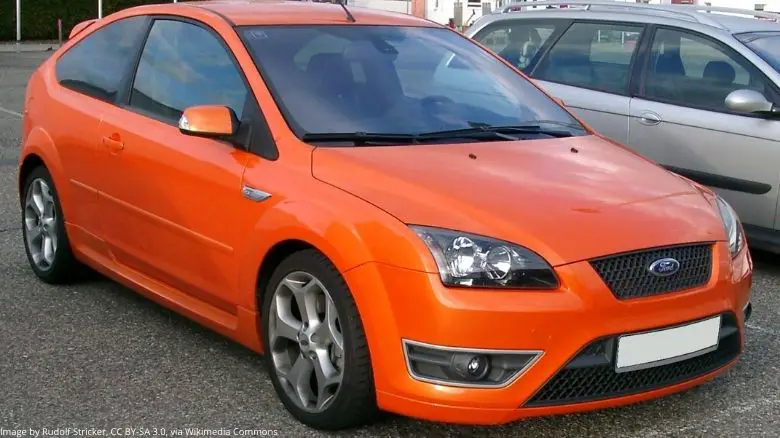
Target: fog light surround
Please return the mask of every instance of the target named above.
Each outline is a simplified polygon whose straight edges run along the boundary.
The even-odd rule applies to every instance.
[[[409,374],[416,380],[447,386],[482,388],[501,388],[509,385],[516,380],[535,363],[542,356],[543,352],[536,350],[495,350],[440,346],[407,340],[402,340],[406,363]]]

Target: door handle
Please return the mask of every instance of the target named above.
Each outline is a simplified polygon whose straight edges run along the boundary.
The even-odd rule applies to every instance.
[[[102,140],[103,145],[106,146],[111,153],[117,153],[124,149],[124,145],[120,138],[118,134],[113,134],[109,137],[103,137]]]
[[[662,120],[660,116],[656,113],[648,111],[649,112],[644,112],[640,114],[639,119],[640,123],[645,125],[652,126],[660,124]]]

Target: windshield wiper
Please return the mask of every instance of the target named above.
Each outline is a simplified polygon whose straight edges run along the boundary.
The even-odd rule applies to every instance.
[[[552,122],[544,121],[537,122],[533,122],[514,125],[491,125],[486,123],[474,122],[468,122],[472,130],[479,130],[485,132],[492,132],[506,134],[541,134],[561,138],[574,136],[570,129],[552,129],[542,127],[542,124],[549,124]],[[570,127],[569,125],[561,124],[563,126]]]
[[[541,120],[529,122],[525,124],[498,126],[477,122],[467,122],[472,127],[451,130],[447,130],[413,134],[378,133],[356,132],[326,133],[308,133],[303,135],[302,140],[306,142],[347,142],[359,146],[389,144],[415,144],[440,140],[462,138],[489,141],[501,140],[516,141],[520,139],[515,134],[538,134],[561,138],[574,136],[572,130],[578,127],[561,122]],[[556,124],[570,129],[553,129],[541,127],[545,124]]]
[[[317,142],[350,142],[356,145],[405,143],[416,143],[416,135],[412,134],[392,134],[376,133],[354,132],[344,132],[342,133],[307,133],[302,136],[302,140],[306,142],[312,141]]]
[[[510,135],[504,130],[498,129],[494,129],[488,125],[469,122],[472,127],[452,130],[448,130],[424,133],[417,134],[417,138],[423,140],[430,140],[452,138],[487,138],[500,139],[512,141],[518,140],[518,138]]]
[[[570,137],[574,135],[570,130],[564,129],[556,129],[544,128],[540,125],[552,122],[540,121],[534,123],[514,125],[507,125],[499,126],[476,122],[468,122],[471,128],[432,132],[417,135],[422,139],[435,139],[476,135],[483,134],[493,134],[507,140],[518,140],[518,137],[509,134],[537,134],[546,135],[559,138]],[[569,125],[561,123],[562,126],[570,127]]]
[[[308,142],[349,142],[353,143],[357,146],[367,145],[409,143],[414,144],[452,138],[465,138],[483,140],[518,140],[515,137],[498,132],[492,132],[485,129],[469,129],[416,134],[395,134],[355,132],[333,133],[312,133],[303,135],[302,140]]]

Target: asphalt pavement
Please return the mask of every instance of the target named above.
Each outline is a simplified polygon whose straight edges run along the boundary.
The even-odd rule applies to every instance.
[[[176,429],[255,429],[255,436],[324,436],[297,423],[277,401],[260,356],[120,286],[99,277],[70,287],[51,287],[36,280],[28,266],[22,245],[16,179],[16,165],[24,90],[29,74],[49,53],[0,53],[0,434],[3,429],[111,428]],[[529,420],[499,427],[463,427],[424,422],[391,416],[374,426],[339,434],[344,436],[507,437],[603,437],[728,436],[733,437],[778,436],[780,427],[780,257],[755,252],[756,268],[753,296],[754,312],[748,326],[746,351],[738,365],[714,381],[684,393],[627,407],[580,414]]]

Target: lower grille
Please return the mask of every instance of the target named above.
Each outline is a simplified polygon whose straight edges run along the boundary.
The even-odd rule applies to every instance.
[[[617,342],[617,336],[600,339],[588,345],[534,395],[524,406],[531,407],[578,403],[619,397],[643,392],[685,382],[718,369],[735,359],[742,352],[736,315],[728,313],[722,315],[718,349],[709,353],[674,363],[651,368],[621,373],[615,373],[615,353]]]
[[[627,299],[644,297],[690,289],[706,284],[710,279],[712,267],[712,244],[697,244],[657,248],[627,253],[591,260],[591,264],[615,296],[620,299]],[[672,258],[679,262],[679,270],[671,276],[657,276],[650,272],[649,267],[653,262],[664,258]]]

